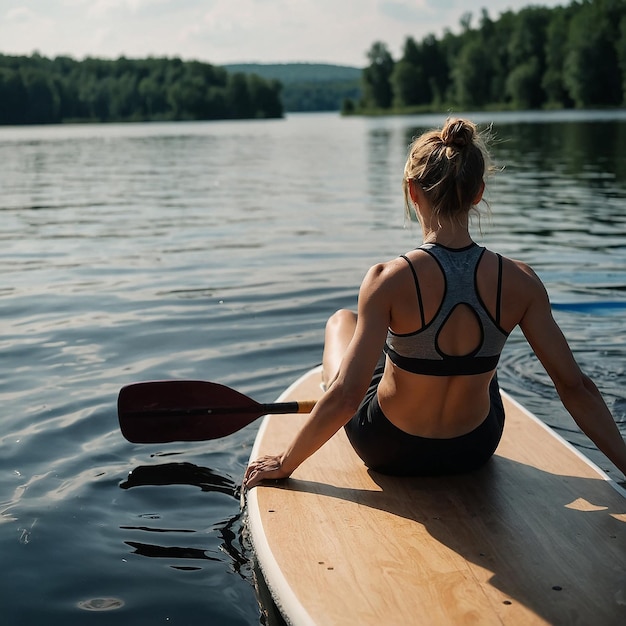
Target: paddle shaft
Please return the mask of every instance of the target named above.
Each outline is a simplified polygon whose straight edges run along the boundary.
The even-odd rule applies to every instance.
[[[126,411],[125,415],[132,418],[141,417],[168,416],[176,415],[185,416],[249,414],[254,414],[258,416],[269,414],[285,414],[310,413],[315,404],[315,401],[291,401],[293,402],[269,403],[262,404],[258,403],[245,406],[240,405],[234,406],[200,407],[145,408]]]

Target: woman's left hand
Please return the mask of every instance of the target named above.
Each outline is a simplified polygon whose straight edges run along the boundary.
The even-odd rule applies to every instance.
[[[282,469],[282,457],[267,455],[260,458],[250,463],[245,472],[243,483],[244,488],[249,489],[255,486],[262,481],[266,479],[280,479],[289,477],[289,473]]]

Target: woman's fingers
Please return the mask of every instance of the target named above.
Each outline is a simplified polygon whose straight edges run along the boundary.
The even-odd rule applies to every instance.
[[[264,456],[252,462],[246,470],[244,477],[243,486],[248,489],[253,487],[265,479],[273,479],[286,478],[285,474],[281,470],[281,456]]]

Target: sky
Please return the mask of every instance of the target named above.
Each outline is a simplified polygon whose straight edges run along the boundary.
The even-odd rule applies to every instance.
[[[493,20],[507,10],[517,11],[530,4],[550,7],[569,4],[569,0],[30,0],[0,0],[0,54],[30,55],[35,52],[48,57],[64,55],[79,59],[89,56],[103,58],[163,56],[205,61],[216,65],[241,62],[284,63],[296,62],[325,63],[363,67],[367,64],[367,52],[375,41],[385,42],[394,59],[399,58],[407,35],[418,41],[430,33],[440,38],[446,28],[458,33],[461,15],[471,11],[476,26],[484,7]]]

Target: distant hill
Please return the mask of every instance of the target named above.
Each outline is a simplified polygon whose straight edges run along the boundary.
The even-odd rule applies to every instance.
[[[282,96],[283,106],[286,111],[325,111],[340,110],[344,99],[349,98],[358,103],[361,97],[361,68],[327,64],[299,63],[277,64],[266,64],[247,63],[243,64],[230,64],[222,66],[230,73],[255,74],[266,80],[278,80],[283,84]]]
[[[307,81],[312,82],[343,81],[360,80],[362,68],[327,64],[299,63],[274,64],[244,63],[246,64],[229,64],[223,66],[229,73],[233,72],[253,73],[265,79],[278,79],[285,85],[290,83]]]

